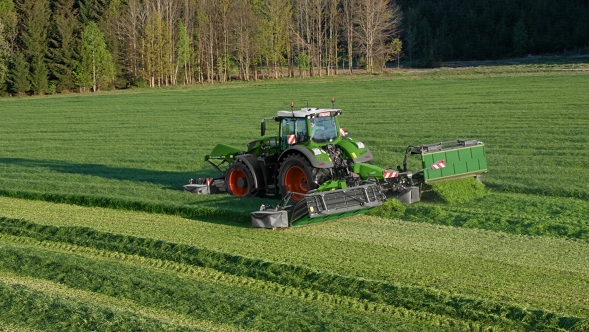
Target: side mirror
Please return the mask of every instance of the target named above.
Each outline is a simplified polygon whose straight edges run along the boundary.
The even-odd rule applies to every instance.
[[[266,125],[265,121],[262,121],[261,124],[261,136],[264,136],[266,131]]]

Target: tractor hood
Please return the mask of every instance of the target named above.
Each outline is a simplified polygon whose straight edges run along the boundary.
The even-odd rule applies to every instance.
[[[356,163],[366,162],[372,160],[373,156],[371,152],[362,142],[354,140],[350,138],[346,138],[338,141],[336,145],[340,147],[345,156],[347,160],[352,160]]]

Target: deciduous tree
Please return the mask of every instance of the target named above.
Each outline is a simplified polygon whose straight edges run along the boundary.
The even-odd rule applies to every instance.
[[[259,47],[256,43],[256,37],[259,33],[260,25],[259,17],[255,15],[253,7],[249,0],[236,0],[232,2],[232,29],[231,34],[233,37],[232,41],[234,46],[233,49],[239,68],[241,80],[249,81],[251,77],[251,69]]]
[[[279,78],[281,65],[285,63],[285,58],[290,40],[289,35],[290,23],[292,12],[292,6],[288,0],[266,0],[262,8],[262,33],[264,56],[266,59],[266,65],[273,69],[274,78]]]
[[[345,37],[345,44],[348,62],[348,69],[349,75],[353,73],[354,44],[355,28],[354,23],[355,25],[356,17],[357,0],[342,0],[342,14],[341,12],[342,20],[343,30]]]
[[[191,56],[190,40],[188,34],[186,27],[183,22],[180,21],[178,31],[177,56],[176,73],[181,68],[184,75],[183,85],[189,83],[189,64]]]
[[[398,34],[402,16],[401,11],[394,1],[386,0],[358,0],[357,14],[355,23],[356,25],[357,41],[361,52],[365,55],[367,70],[370,74],[377,70],[375,65],[378,59],[383,59],[385,52],[385,43],[393,37]]]
[[[92,90],[95,92],[102,88],[106,88],[112,85],[115,77],[115,70],[111,54],[107,49],[103,34],[96,23],[90,22],[84,29],[82,36],[83,45],[82,52],[82,71],[90,74],[92,85]]]
[[[6,81],[8,70],[8,60],[9,50],[8,43],[4,37],[3,29],[4,27],[2,21],[0,21],[0,92],[4,91],[4,86]]]

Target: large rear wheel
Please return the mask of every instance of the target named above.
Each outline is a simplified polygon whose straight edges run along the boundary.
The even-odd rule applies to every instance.
[[[236,160],[227,168],[225,178],[228,192],[232,195],[241,197],[250,196],[255,196],[257,192],[254,186],[254,182],[253,177],[251,173],[246,165],[240,161]]]
[[[313,169],[309,162],[304,157],[294,154],[286,157],[281,164],[279,172],[279,184],[282,198],[286,196],[288,192],[305,194],[310,191],[317,188],[317,184],[313,182]],[[294,194],[290,197],[296,201],[302,200],[303,196]]]

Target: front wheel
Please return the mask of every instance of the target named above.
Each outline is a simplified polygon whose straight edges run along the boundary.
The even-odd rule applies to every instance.
[[[304,157],[294,154],[293,155],[287,156],[281,164],[279,172],[279,185],[282,197],[284,198],[287,194],[289,192],[304,194],[312,190],[317,188],[317,184],[313,182],[313,169],[309,162]],[[303,199],[303,196],[294,194],[290,198],[296,201]]]
[[[246,165],[240,161],[236,160],[227,168],[225,178],[228,192],[232,195],[241,197],[250,196],[256,196],[256,190],[254,187],[254,182],[253,177],[250,171]]]

